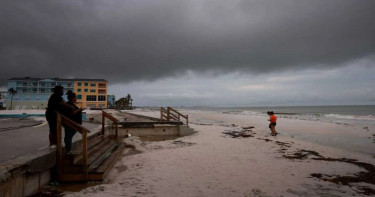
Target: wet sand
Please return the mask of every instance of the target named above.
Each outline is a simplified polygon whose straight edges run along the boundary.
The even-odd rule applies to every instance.
[[[375,146],[371,138],[375,132],[373,127],[365,130],[360,127],[291,119],[279,119],[277,129],[280,134],[275,137],[270,135],[267,126],[267,117],[258,116],[225,114],[214,112],[191,110],[180,111],[189,115],[190,126],[198,132],[194,135],[165,141],[142,141],[136,137],[125,138],[128,145],[121,160],[117,163],[109,175],[105,183],[87,188],[79,192],[66,194],[69,196],[364,196],[375,195],[375,158],[374,154]],[[158,117],[160,112],[144,110],[131,112]],[[244,136],[235,137],[225,134],[229,132],[246,132]]]

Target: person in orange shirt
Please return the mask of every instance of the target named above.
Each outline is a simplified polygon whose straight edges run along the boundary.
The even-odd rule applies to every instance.
[[[271,135],[274,136],[275,136],[279,133],[277,133],[275,128],[276,126],[277,117],[275,116],[273,111],[270,111],[266,113],[270,116],[269,120],[270,122],[269,127],[271,131]]]

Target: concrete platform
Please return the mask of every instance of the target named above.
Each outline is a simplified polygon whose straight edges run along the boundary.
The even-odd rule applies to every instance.
[[[17,157],[22,156],[40,151],[44,149],[49,149],[48,144],[49,146],[48,134],[49,136],[49,128],[47,122],[44,120],[29,118],[24,119],[20,118],[6,118],[4,119],[0,119],[0,163],[17,158]],[[84,122],[82,125],[90,130],[99,130],[101,125],[97,123]],[[73,141],[80,138],[80,134],[78,132],[74,137]]]

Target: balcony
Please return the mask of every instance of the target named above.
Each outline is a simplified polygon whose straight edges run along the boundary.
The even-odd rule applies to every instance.
[[[98,84],[98,88],[102,89],[105,88],[106,88],[106,84]]]

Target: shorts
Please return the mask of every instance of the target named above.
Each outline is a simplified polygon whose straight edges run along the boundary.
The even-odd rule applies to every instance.
[[[271,123],[269,124],[269,128],[271,128],[271,126],[276,126],[276,122]]]

